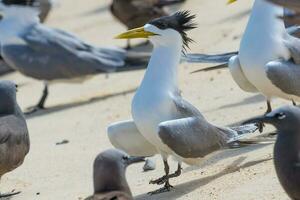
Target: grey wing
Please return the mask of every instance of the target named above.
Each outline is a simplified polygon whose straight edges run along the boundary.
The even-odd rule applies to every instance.
[[[93,74],[116,71],[117,68],[124,66],[125,51],[123,52],[111,49],[104,49],[96,48],[85,43],[76,37],[59,30],[52,29],[39,25],[35,25],[18,38],[14,38],[4,44],[2,50],[3,58],[9,65],[27,75],[39,79],[49,80],[75,78]]]
[[[152,144],[147,141],[139,131],[136,126],[133,120],[128,120],[130,121],[125,121],[112,124],[108,127],[107,131],[109,139],[112,144],[115,148],[120,149],[124,151],[128,154],[132,156],[152,156],[156,154],[157,154],[157,150]]]
[[[296,64],[300,64],[300,40],[299,38],[288,35],[286,35],[285,38],[284,43],[289,50],[294,63]]]
[[[5,170],[9,171],[20,165],[23,161],[25,156],[29,151],[30,146],[30,142],[29,138],[28,131],[25,120],[22,118],[17,117],[13,115],[8,116],[0,117],[0,160],[1,166],[5,166]]]
[[[159,124],[159,136],[164,144],[165,144],[171,149],[178,155],[184,158],[199,158],[204,157],[209,154],[213,152],[227,147],[227,142],[231,136],[219,129],[208,123],[205,119],[197,117],[187,117],[189,118],[184,118],[167,121]]]
[[[175,106],[176,109],[179,116],[177,117],[181,118],[186,117],[191,117],[196,116],[204,118],[200,111],[195,107],[191,104],[182,98],[179,91],[175,91],[172,95],[171,97]]]
[[[228,52],[230,53],[217,54],[213,55],[203,54],[187,54],[187,55],[182,57],[182,60],[191,63],[228,63],[229,59],[233,56],[237,55],[239,53],[237,52]]]
[[[291,61],[284,61],[278,60],[280,61],[274,61],[267,63],[266,68],[266,73],[269,80],[278,88],[282,91],[287,94],[298,96],[300,96],[300,81],[299,76],[300,78],[300,66]]]
[[[234,80],[241,89],[248,92],[257,92],[257,90],[253,84],[248,80],[244,73],[240,64],[240,63],[238,55],[231,57],[228,65],[232,76]]]

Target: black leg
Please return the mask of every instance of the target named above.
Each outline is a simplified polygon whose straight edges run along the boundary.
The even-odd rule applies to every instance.
[[[130,39],[127,39],[127,44],[125,48],[126,50],[130,50],[131,48]]]
[[[265,114],[267,114],[271,112],[272,112],[272,108],[270,100],[267,100],[267,110]]]
[[[164,162],[164,165],[165,175],[160,178],[159,178],[155,180],[152,180],[148,183],[151,184],[156,184],[160,185],[164,183],[168,180],[169,170],[169,166],[167,160],[162,161]]]
[[[48,89],[48,85],[49,84],[45,83],[43,93],[41,98],[37,105],[38,108],[43,109],[45,108],[44,105],[48,96],[49,92]]]
[[[181,175],[181,169],[182,171],[181,164],[178,164],[178,167],[175,173],[171,174],[169,174],[169,166],[167,162],[168,161],[164,161],[166,175],[156,180],[150,182],[150,184],[156,184],[160,185],[164,184],[164,187],[155,191],[148,193],[152,195],[167,192],[169,192],[173,186],[169,183],[169,179],[177,177]]]
[[[292,101],[293,105],[296,106],[297,106],[296,102],[293,100]]]
[[[48,88],[48,84],[45,82],[42,96],[39,101],[37,105],[29,108],[28,107],[27,112],[24,113],[27,114],[31,114],[39,110],[42,110],[46,108],[44,106],[49,93]]]

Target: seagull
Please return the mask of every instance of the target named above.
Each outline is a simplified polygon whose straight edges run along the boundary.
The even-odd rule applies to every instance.
[[[110,125],[107,130],[109,139],[115,147],[123,150],[130,155],[139,156],[152,156],[159,153],[163,159],[165,170],[165,175],[158,179],[150,181],[150,184],[164,185],[164,187],[150,194],[154,194],[169,191],[172,187],[168,179],[177,177],[181,175],[181,166],[182,162],[192,165],[199,163],[204,155],[204,151],[208,152],[215,148],[223,137],[234,139],[244,134],[256,131],[258,126],[253,125],[245,131],[242,127],[239,131],[229,128],[224,128],[215,126],[206,121],[203,115],[196,108],[181,97],[178,87],[177,74],[177,70],[181,57],[191,40],[187,35],[187,31],[197,27],[193,22],[195,15],[191,15],[189,11],[182,11],[166,17],[162,17],[151,21],[142,27],[131,30],[118,36],[119,39],[147,38],[153,43],[154,47],[144,78],[132,101],[132,112],[133,120],[125,121]],[[181,156],[174,148],[165,143],[164,136],[167,132],[167,130],[173,133],[192,135],[185,131],[202,131],[194,134],[202,134],[203,138],[199,136],[198,147],[204,149],[201,154],[194,153],[194,156],[186,155]],[[170,169],[168,163],[168,156],[173,156],[178,163],[178,167],[175,173],[170,174]],[[197,123],[190,123],[189,118],[199,122]],[[181,147],[193,151],[192,147]]]
[[[278,131],[278,136],[274,148],[274,162],[277,175],[282,186],[291,199],[296,200],[300,199],[300,134],[300,108],[293,106],[287,106],[277,109],[272,112],[260,117],[254,118],[244,123],[266,123],[274,125]]]
[[[14,69],[25,75],[45,82],[43,94],[38,104],[32,110],[44,109],[44,105],[48,94],[48,83],[59,82],[63,81],[68,82],[82,82],[95,74],[125,71],[141,69],[145,67],[144,62],[144,56],[139,56],[134,53],[127,53],[126,51],[116,48],[101,48],[95,47],[84,42],[77,37],[71,34],[61,30],[50,28],[39,23],[38,12],[35,8],[14,5],[10,6],[1,5],[2,13],[0,23],[0,41],[2,49],[1,54],[5,62]]]
[[[114,149],[109,149],[99,154],[96,158],[94,162],[94,170],[93,174],[94,184],[94,195],[91,196],[85,199],[88,200],[133,200],[132,194],[129,186],[126,179],[126,168],[130,165],[136,163],[143,162],[145,159],[142,157],[132,157],[122,151]]]
[[[44,22],[46,19],[53,6],[53,1],[51,0],[2,0],[2,4],[3,3],[6,5],[15,5],[32,6],[38,8],[39,12],[39,17],[41,22]]]
[[[113,0],[111,5],[110,8],[112,15],[122,23],[129,29],[131,29],[142,26],[151,20],[157,18],[168,15],[168,12],[164,10],[164,7],[167,6],[185,2],[185,0]],[[130,49],[130,45],[128,41],[127,47],[125,48]]]
[[[5,174],[15,169],[21,165],[29,151],[30,147],[30,143],[28,131],[24,115],[18,105],[16,100],[16,96],[17,86],[13,83],[9,81],[5,81],[1,80],[0,83],[0,140],[0,179]],[[16,192],[17,193],[0,194],[0,198],[5,197],[11,196],[20,193]]]

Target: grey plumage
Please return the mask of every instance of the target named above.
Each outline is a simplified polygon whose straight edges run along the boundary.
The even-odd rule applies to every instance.
[[[278,109],[264,116],[258,117],[250,120],[244,123],[251,123],[255,122],[266,123],[274,125],[278,131],[278,137],[274,149],[274,162],[277,175],[282,186],[292,200],[300,200],[300,149],[300,109],[297,107],[287,106]]]
[[[29,137],[26,122],[22,112],[18,105],[16,101],[16,85],[9,81],[0,81],[0,137],[0,177],[9,172],[20,166],[23,162],[25,157],[29,151],[30,145]]]
[[[245,126],[233,128],[228,128],[218,127],[213,125],[209,123],[197,109],[179,96],[177,94],[173,99],[176,106],[178,110],[181,115],[176,119],[160,123],[159,128],[159,135],[162,141],[178,155],[184,158],[202,158],[218,150],[229,148],[231,147],[230,143],[237,142],[244,134],[251,133],[255,132],[258,128],[256,124]]]
[[[94,182],[94,195],[90,197],[86,198],[86,200],[107,200],[111,199],[122,200],[133,200],[132,194],[125,175],[126,169],[131,164],[144,161],[144,157],[130,157],[125,153],[121,151],[115,149],[111,149],[103,152],[97,156],[94,162],[94,172],[93,176]]]
[[[299,79],[300,73],[300,39],[287,35],[284,42],[291,54],[291,59],[287,61],[283,60],[274,61],[270,62],[266,65],[266,74],[270,81],[280,89],[286,93],[291,95],[300,96],[300,83]]]

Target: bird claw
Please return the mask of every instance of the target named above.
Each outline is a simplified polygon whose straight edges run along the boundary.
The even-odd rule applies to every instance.
[[[154,184],[161,185],[167,182],[168,181],[167,176],[164,176],[160,178],[155,180],[152,180],[148,183],[150,184]]]
[[[45,108],[40,106],[33,106],[28,108],[27,108],[25,112],[24,113],[25,115],[29,115],[39,111],[42,110],[46,109]]]
[[[265,126],[265,124],[261,122],[260,122],[256,123],[256,124],[260,133],[262,133]]]
[[[163,193],[171,191],[172,188],[175,188],[167,182],[164,187],[154,191],[147,193],[150,195],[154,195]]]

